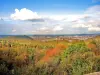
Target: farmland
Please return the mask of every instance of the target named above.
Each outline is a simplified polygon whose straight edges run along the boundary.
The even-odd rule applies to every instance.
[[[43,37],[25,36],[5,36],[7,37],[0,38],[0,75],[82,75],[100,71],[100,36],[75,36],[67,37],[69,36],[63,37],[65,36],[60,36],[54,37],[56,36],[51,37],[47,37],[41,36]]]

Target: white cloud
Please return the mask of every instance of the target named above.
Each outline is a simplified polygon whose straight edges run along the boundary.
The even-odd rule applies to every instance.
[[[22,10],[15,9],[15,13],[11,14],[11,18],[14,20],[23,20],[36,19],[40,19],[41,17],[36,13],[38,12],[34,12],[28,9],[24,8],[20,9]]]
[[[82,24],[78,24],[71,27],[76,28],[87,28],[92,26],[93,25],[88,25]]]
[[[93,6],[89,8],[85,11],[85,14],[83,14],[83,17],[75,21],[74,22],[72,26],[74,28],[85,28],[89,31],[96,31],[96,32],[100,31],[100,13],[99,15],[100,11],[100,5],[95,5],[97,6]]]
[[[65,15],[51,15],[47,17],[54,20],[61,21],[63,20],[68,17]]]
[[[46,26],[42,27],[41,27],[36,30],[37,31],[32,31],[32,33],[37,34],[51,34],[52,32],[52,34],[58,31],[64,30],[63,29],[63,28],[59,26],[55,26],[54,28],[47,26],[49,27],[44,27]]]
[[[31,31],[32,33],[36,33],[38,31]]]
[[[92,14],[100,13],[100,12],[97,11],[100,11],[100,5],[96,5],[94,6],[93,6],[87,9],[85,13]]]
[[[87,29],[90,31],[100,31],[100,27],[91,27]]]
[[[16,29],[12,29],[12,32],[16,32],[17,30]]]
[[[21,9],[22,10],[15,9],[15,13],[11,14],[11,18],[14,20],[31,20],[29,21],[24,21],[24,24],[22,24],[28,28],[28,29],[32,29],[32,26],[34,31],[31,30],[31,32],[36,33],[41,33],[39,34],[46,33],[57,33],[61,31],[61,33],[72,33],[68,30],[71,30],[74,34],[75,30],[76,32],[80,32],[80,34],[83,30],[83,32],[87,31],[86,32],[94,31],[99,32],[100,26],[100,5],[95,5],[97,6],[93,6],[89,8],[85,11],[84,12],[83,14],[70,14],[62,15],[64,14],[60,15],[41,15],[41,16],[37,14],[37,13],[25,8]],[[31,26],[29,28],[29,25],[33,25]]]
[[[44,27],[40,28],[40,30],[48,30],[48,28],[47,27]]]
[[[60,26],[55,26],[53,29],[53,31],[60,31],[64,29]]]

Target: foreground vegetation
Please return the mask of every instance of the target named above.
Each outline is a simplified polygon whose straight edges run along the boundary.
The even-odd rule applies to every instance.
[[[82,75],[94,72],[99,72],[100,70],[100,38],[99,36],[92,39],[89,39],[84,41],[76,40],[72,40],[71,42],[67,40],[50,40],[45,42],[45,41],[34,40],[26,38],[26,39],[19,38],[13,37],[0,39],[0,75]]]

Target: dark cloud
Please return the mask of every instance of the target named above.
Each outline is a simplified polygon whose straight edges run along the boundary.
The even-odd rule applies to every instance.
[[[44,22],[46,20],[42,19],[29,19],[26,21],[37,22]]]
[[[0,19],[1,20],[3,21],[5,19],[1,18]]]

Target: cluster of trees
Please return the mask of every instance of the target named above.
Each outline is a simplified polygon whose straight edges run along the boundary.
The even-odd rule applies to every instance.
[[[0,42],[0,75],[82,75],[94,72],[96,72],[100,71],[100,38],[96,39],[92,39],[91,41],[80,41],[72,43],[71,42],[61,41],[54,41],[42,42],[31,40],[31,41],[27,39],[22,41],[23,40],[14,40],[14,39],[9,41],[8,39],[6,40],[1,39]],[[49,61],[46,61],[47,60]]]

